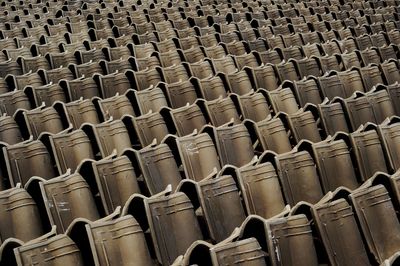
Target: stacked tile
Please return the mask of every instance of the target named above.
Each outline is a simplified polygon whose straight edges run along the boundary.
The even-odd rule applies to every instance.
[[[400,2],[396,0],[366,1],[313,0],[300,2],[287,0],[262,0],[256,1],[226,0],[142,1],[122,0],[78,1],[42,0],[32,3],[9,0],[1,2],[0,31],[0,142],[0,202],[0,265],[319,265],[397,265],[400,260],[400,191],[399,187],[400,165]]]

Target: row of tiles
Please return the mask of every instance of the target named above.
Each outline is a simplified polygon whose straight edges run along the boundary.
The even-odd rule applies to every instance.
[[[241,8],[250,7],[255,8],[264,7],[265,10],[281,10],[285,11],[296,8],[301,9],[316,8],[316,13],[324,13],[324,7],[329,7],[347,11],[354,10],[365,10],[365,12],[375,9],[380,9],[392,6],[398,6],[398,2],[393,0],[384,2],[378,1],[341,1],[337,0],[323,1],[304,1],[300,2],[292,1],[293,2],[255,1],[248,2],[240,1],[185,1],[179,2],[167,1],[163,1],[159,3],[151,3],[147,2],[142,5],[140,1],[137,2],[133,1],[99,1],[91,3],[75,1],[71,2],[59,1],[52,1],[32,3],[26,5],[20,2],[17,6],[15,2],[2,2],[1,8],[7,16],[19,16],[44,13],[49,12],[53,14],[57,14],[59,10],[62,10],[64,15],[78,15],[87,11],[99,14],[107,12],[136,11],[136,16],[148,14],[154,15],[159,12],[155,10],[160,10],[167,13],[174,13],[179,10],[183,10],[187,12],[202,9],[208,11],[212,9],[222,9],[232,7],[241,11],[245,11]],[[289,16],[292,14],[289,10],[288,13],[283,13],[279,16]],[[4,20],[10,19],[7,17]]]
[[[103,67],[115,70],[113,74],[103,75],[99,74],[95,63],[91,62],[80,65],[71,64],[69,68],[60,68],[52,70],[41,70],[23,75],[18,75],[18,64],[13,65],[11,61],[1,66],[2,72],[13,72],[17,75],[8,74],[5,79],[1,79],[2,99],[25,98],[26,104],[22,103],[13,106],[13,101],[6,103],[3,112],[12,115],[19,108],[30,109],[28,100],[22,91],[6,92],[12,89],[26,90],[27,95],[32,96],[31,102],[38,106],[43,102],[47,105],[51,105],[55,100],[66,101],[76,100],[81,97],[86,98],[97,97],[108,98],[113,96],[117,93],[122,94],[131,88],[141,92],[149,91],[148,88],[160,86],[164,87],[173,108],[182,107],[186,102],[193,103],[198,96],[212,101],[220,96],[226,97],[227,91],[241,95],[251,92],[251,89],[262,88],[272,91],[277,89],[281,86],[294,86],[285,84],[285,80],[294,82],[294,84],[301,84],[304,77],[309,79],[318,78],[320,89],[316,88],[317,94],[323,95],[310,102],[317,104],[325,97],[331,99],[337,96],[345,98],[350,96],[354,91],[368,91],[376,83],[389,84],[399,81],[398,66],[396,59],[399,52],[396,44],[385,47],[367,49],[361,52],[356,50],[349,53],[290,60],[275,65],[269,64],[260,66],[258,62],[264,54],[255,52],[238,56],[224,56],[211,60],[206,58],[196,63],[182,63],[178,58],[177,65],[162,68],[156,66],[140,71],[129,70],[132,58],[100,63]],[[349,74],[353,77],[353,84],[357,79],[359,84],[347,93],[340,93],[341,89],[333,91],[327,90],[329,84],[345,82],[340,86],[348,87],[352,82],[348,83],[344,77]],[[179,95],[173,92],[182,86],[186,88],[189,96]],[[70,70],[81,73],[82,77],[75,79]],[[307,100],[297,94],[300,105],[304,105]],[[32,59],[27,66],[37,65]],[[335,46],[334,51],[340,51],[339,46]],[[275,54],[271,53],[266,57],[271,58]],[[373,63],[378,65],[361,66]],[[348,69],[343,72],[335,72],[343,69]],[[237,71],[241,65],[243,70]]]
[[[150,81],[140,80],[138,73],[129,72],[98,77],[101,85],[100,91],[95,80],[87,78],[61,82],[61,86],[56,84],[40,86],[40,79],[29,79],[17,81],[18,85],[25,84],[33,86],[0,95],[1,102],[0,107],[4,114],[13,115],[15,119],[20,121],[21,117],[31,115],[40,117],[46,114],[54,113],[62,123],[64,129],[72,124],[74,128],[78,128],[85,122],[96,124],[109,118],[120,119],[124,115],[141,116],[149,118],[162,117],[165,112],[180,113],[184,110],[198,109],[206,121],[218,126],[228,122],[232,117],[236,121],[243,119],[249,119],[257,122],[264,119],[271,113],[276,114],[283,112],[290,115],[298,112],[301,107],[315,109],[314,105],[319,106],[338,105],[342,102],[356,102],[368,98],[363,96],[365,92],[374,91],[369,94],[383,94],[382,89],[386,91],[386,97],[393,102],[394,113],[398,114],[397,98],[396,94],[400,77],[397,61],[388,61],[378,65],[371,65],[367,67],[355,68],[340,72],[333,71],[321,77],[312,77],[291,82],[287,81],[278,87],[274,76],[275,70],[272,66],[266,66],[233,73],[227,76],[222,74],[204,79],[191,79],[170,84],[165,84],[156,69],[152,72],[143,72],[143,77],[150,73],[156,73]],[[141,81],[148,86],[143,86],[144,90],[131,90],[132,82],[126,73],[132,73],[136,81]],[[356,129],[360,123],[351,120],[349,128]],[[67,103],[63,103],[66,99],[64,92],[74,100]],[[109,97],[104,99],[99,98],[100,92]],[[90,115],[84,114],[81,110],[91,110]],[[266,87],[272,90],[254,89],[258,87]],[[47,130],[39,130],[35,137]],[[326,134],[333,134],[333,130],[327,130]],[[31,74],[25,77],[32,78],[36,77]],[[32,85],[34,80],[36,80],[37,87]],[[280,73],[286,73],[282,67]],[[84,117],[92,117],[89,121]],[[184,87],[186,93],[181,93]],[[220,112],[216,110],[225,110],[226,112]],[[79,98],[93,98],[84,100]],[[332,101],[323,100],[327,98]],[[48,107],[43,106],[44,102]],[[41,126],[46,127],[45,123]]]
[[[25,48],[6,49],[8,54],[19,55],[16,61],[11,59],[0,64],[0,73],[3,78],[12,75],[17,76],[44,69],[43,78],[47,84],[51,81],[55,83],[62,79],[78,78],[82,76],[91,77],[96,74],[101,75],[112,74],[117,71],[121,72],[132,70],[136,72],[161,67],[183,67],[182,64],[189,64],[192,69],[197,65],[205,61],[211,61],[213,74],[218,72],[229,74],[245,67],[257,67],[263,64],[281,65],[287,61],[297,61],[303,63],[314,59],[321,62],[316,66],[320,73],[297,73],[303,77],[309,75],[319,76],[331,70],[339,71],[343,69],[348,69],[353,66],[358,67],[393,59],[397,59],[399,51],[396,40],[400,37],[399,31],[390,31],[387,35],[382,33],[371,35],[365,35],[355,38],[347,38],[342,41],[330,41],[297,46],[283,47],[278,46],[273,49],[268,50],[264,41],[260,39],[254,42],[234,41],[230,43],[217,43],[213,46],[205,47],[195,43],[191,47],[183,50],[175,46],[180,44],[179,40],[170,39],[154,45],[150,44],[136,46],[131,44],[113,48],[109,48],[84,50],[78,47],[75,53],[69,52],[48,52],[43,56],[40,51],[39,56],[31,57],[24,53],[30,50]],[[296,35],[285,41],[301,39],[302,35]],[[23,87],[10,83],[10,89],[16,88],[23,89]],[[209,71],[204,75],[200,76],[193,72],[196,77],[203,78],[209,76]],[[33,45],[32,49],[41,51],[43,47]],[[50,79],[54,76],[61,75],[58,79]],[[393,40],[392,44],[388,46],[388,40]],[[24,77],[17,77],[17,79],[24,79]],[[276,43],[283,42],[283,39]],[[301,68],[296,71],[301,72]]]
[[[121,39],[116,42],[123,41],[123,39],[134,35],[136,43],[143,43],[146,39],[154,41],[161,41],[171,37],[183,38],[195,35],[220,34],[222,39],[227,42],[232,41],[232,38],[251,40],[258,37],[271,37],[274,35],[288,35],[296,33],[305,33],[311,31],[317,31],[322,32],[330,30],[342,30],[345,28],[349,28],[359,27],[361,31],[364,27],[376,33],[383,30],[389,30],[395,28],[398,20],[397,13],[390,13],[383,15],[378,15],[373,18],[369,16],[352,17],[348,18],[345,17],[329,21],[321,18],[315,15],[311,15],[307,17],[301,17],[296,20],[292,19],[293,23],[287,23],[290,21],[274,21],[258,20],[230,22],[227,26],[225,19],[218,21],[214,18],[215,22],[211,18],[199,17],[205,19],[204,23],[196,22],[191,18],[187,20],[165,21],[157,23],[143,23],[139,24],[128,21],[130,25],[120,26],[111,25],[111,20],[89,21],[86,23],[81,21],[54,25],[40,25],[32,28],[24,27],[20,28],[2,29],[1,34],[2,38],[19,38],[20,45],[24,44],[28,45],[33,42],[68,42],[85,39],[99,42],[103,39],[105,43],[107,38],[113,37]],[[235,38],[234,33],[240,33]],[[253,29],[261,28],[258,32]]]
[[[267,261],[275,265],[293,265],[293,258],[300,265],[317,265],[321,263],[351,263],[355,265],[377,265],[398,251],[400,243],[400,224],[396,213],[399,203],[398,172],[392,176],[379,172],[368,179],[358,188],[358,184],[351,184],[354,190],[341,186],[331,190],[325,195],[314,186],[316,180],[310,180],[317,175],[309,152],[295,150],[292,154],[277,155],[274,162],[270,154],[264,154],[260,159],[240,167],[226,166],[217,174],[216,170],[200,181],[184,180],[178,184],[176,192],[171,191],[172,185],[148,198],[132,190],[132,184],[136,179],[133,167],[127,165],[129,154],[92,164],[96,178],[88,176],[88,168],[80,173],[68,174],[48,180],[37,177],[31,178],[24,189],[18,187],[0,192],[1,198],[7,208],[1,210],[0,230],[2,235],[1,260],[12,262],[15,258],[29,261],[34,255],[39,262],[46,258],[59,259],[58,254],[40,255],[47,248],[51,249],[53,241],[59,245],[61,251],[75,245],[63,233],[70,236],[83,253],[83,261],[76,252],[67,252],[74,255],[77,262],[90,265],[98,259],[102,262],[110,260],[119,265],[135,261],[149,265],[153,264],[151,256],[163,265],[170,265],[179,255],[186,254],[175,261],[176,265],[186,265],[191,264],[210,265],[210,260],[217,264],[239,259],[240,255],[249,260],[257,253],[257,265],[266,265]],[[343,152],[344,139],[312,144],[315,156],[319,156],[321,173],[330,175],[326,181],[333,182],[349,177],[354,170],[349,153]],[[101,215],[96,207],[96,198],[100,197],[104,207],[111,206],[108,217],[100,219]],[[236,240],[253,238],[254,248],[244,252],[235,249],[246,243]],[[122,248],[137,247],[132,254],[115,252],[112,246]],[[370,156],[369,164],[376,159],[376,151],[369,148],[364,149]],[[217,260],[211,258],[216,250],[225,251]],[[30,230],[21,230],[28,218],[30,222]],[[148,235],[150,240],[146,246],[142,232]],[[373,138],[367,138],[366,147],[371,145]],[[52,234],[40,237],[52,227]],[[285,202],[294,207],[290,210],[285,209]],[[348,178],[343,185],[349,186],[352,181]],[[168,165],[160,163],[167,172]],[[166,158],[165,151],[158,155]],[[18,252],[5,252],[16,248]],[[56,232],[61,235],[50,237]],[[102,246],[104,251],[96,252]],[[340,244],[345,240],[348,245]],[[158,182],[158,177],[151,182]],[[58,238],[67,239],[59,242]],[[121,212],[120,204],[124,206]],[[210,243],[220,243],[214,246]]]
[[[140,16],[136,16],[127,11],[124,16],[121,14],[112,15],[115,13],[104,14],[104,18],[96,18],[92,15],[88,14],[79,18],[78,14],[72,19],[64,18],[65,21],[60,20],[54,21],[50,18],[41,18],[33,21],[28,18],[18,18],[18,21],[3,22],[0,27],[2,30],[27,29],[32,28],[37,30],[41,29],[42,34],[47,35],[56,35],[58,30],[73,32],[86,31],[91,28],[99,30],[104,29],[111,29],[113,26],[124,27],[131,25],[144,27],[144,25],[149,24],[149,31],[162,31],[166,29],[165,27],[175,27],[179,30],[194,26],[203,27],[211,26],[213,23],[222,24],[234,22],[239,23],[244,23],[252,21],[257,21],[265,26],[270,25],[283,25],[288,22],[295,25],[307,22],[312,22],[323,21],[335,23],[336,20],[343,20],[347,23],[350,23],[349,19],[357,22],[361,25],[382,22],[386,20],[398,20],[396,7],[390,7],[379,9],[375,12],[372,8],[371,12],[362,14],[357,10],[336,14],[333,7],[332,12],[328,11],[330,7],[324,7],[324,12],[313,12],[307,9],[300,13],[295,9],[291,9],[282,11],[277,9],[268,11],[262,9],[259,11],[250,8],[238,13],[234,13],[235,9],[218,10],[210,9],[211,13],[199,10],[191,12],[166,13],[162,15],[156,12],[154,14],[159,16],[152,16],[148,14]],[[287,14],[281,17],[282,12]]]
[[[32,176],[38,176],[47,179],[52,179],[60,173],[64,173],[69,169],[83,171],[94,162],[108,158],[109,156],[127,154],[137,162],[133,163],[138,175],[144,177],[145,184],[143,194],[156,194],[171,183],[175,189],[182,177],[201,181],[215,168],[219,169],[227,165],[242,166],[251,162],[254,156],[261,153],[268,159],[282,160],[283,168],[296,164],[295,160],[299,160],[297,168],[306,167],[314,174],[312,180],[317,184],[314,192],[299,189],[299,195],[291,197],[289,203],[293,204],[301,200],[314,201],[319,198],[322,186],[326,192],[342,184],[354,188],[359,180],[364,181],[377,171],[392,172],[399,167],[397,141],[398,117],[383,121],[379,127],[368,123],[350,134],[341,131],[323,140],[314,117],[310,111],[300,112],[282,119],[278,117],[266,119],[256,123],[249,121],[242,123],[230,123],[216,127],[202,124],[192,110],[189,110],[190,120],[179,120],[177,113],[174,122],[179,127],[191,127],[194,133],[179,136],[168,134],[166,122],[137,119],[127,116],[122,120],[109,121],[96,125],[85,123],[80,130],[65,130],[56,134],[42,132],[39,140],[30,140],[12,145],[3,144],[2,155],[2,164],[3,188],[14,186],[18,183],[27,184]],[[345,172],[334,181],[337,171],[329,171],[318,168],[324,176],[318,177],[312,157],[301,150],[311,151],[312,143],[318,143],[323,148],[329,146],[339,155],[346,156],[342,162],[347,163],[347,168],[343,166],[339,168]],[[375,118],[364,112],[366,108],[357,109],[355,103],[353,111],[358,111],[360,117],[366,120]],[[47,128],[55,129],[54,117],[46,116],[36,121],[48,120]],[[14,130],[9,120],[3,119],[3,124],[8,123],[8,130],[3,131],[10,139]],[[390,109],[390,101],[383,102],[379,96],[376,102],[382,102],[386,109]],[[334,149],[337,138],[344,142]],[[155,137],[162,137],[161,144],[157,145]],[[350,165],[347,158],[352,158],[354,165]],[[300,170],[310,178],[311,173]],[[137,144],[138,140],[145,144],[141,147]],[[295,167],[292,174],[298,175]],[[288,123],[288,128],[284,127],[284,122]],[[318,184],[321,178],[323,185]],[[352,175],[345,171],[353,171]],[[36,123],[36,128],[42,126]],[[292,145],[298,145],[292,149]],[[196,126],[201,128],[197,131]]]

